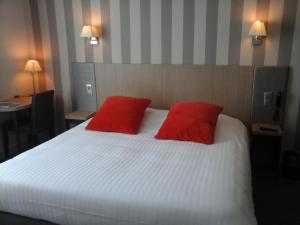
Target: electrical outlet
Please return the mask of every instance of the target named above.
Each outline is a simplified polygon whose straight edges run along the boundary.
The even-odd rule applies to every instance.
[[[264,92],[264,106],[272,106],[273,98],[273,92]]]
[[[87,96],[93,96],[92,84],[86,84],[86,92]]]

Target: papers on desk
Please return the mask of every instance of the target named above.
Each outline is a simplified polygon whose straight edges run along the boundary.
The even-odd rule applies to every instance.
[[[19,103],[7,102],[0,102],[0,108],[8,108],[15,107],[19,105]]]

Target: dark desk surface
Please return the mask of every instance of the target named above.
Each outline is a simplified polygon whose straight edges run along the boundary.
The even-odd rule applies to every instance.
[[[3,112],[15,112],[21,110],[30,108],[32,103],[32,97],[17,97],[19,98],[14,98],[2,100],[0,100],[0,113]],[[2,103],[8,103],[7,105]]]

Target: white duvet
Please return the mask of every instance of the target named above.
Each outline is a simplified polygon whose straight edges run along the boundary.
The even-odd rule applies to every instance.
[[[206,145],[188,142],[155,140],[154,136],[165,118],[168,111],[148,109],[145,114],[142,126],[138,135],[128,135],[124,134],[87,131],[84,123],[66,132],[47,142],[12,159],[0,164],[0,211],[4,211],[49,221],[60,224],[85,224],[134,225],[139,224],[152,225],[256,225],[253,207],[251,181],[247,134],[246,129],[240,121],[224,115],[219,116],[215,137],[216,144]]]

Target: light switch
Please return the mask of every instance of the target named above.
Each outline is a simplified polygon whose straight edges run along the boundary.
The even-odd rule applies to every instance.
[[[92,84],[86,84],[86,92],[87,96],[93,96]]]
[[[264,92],[264,106],[272,106],[273,98],[273,92]]]

